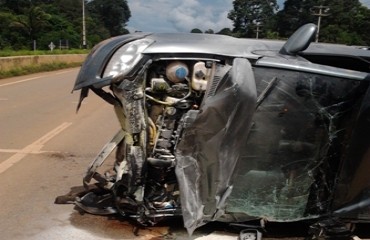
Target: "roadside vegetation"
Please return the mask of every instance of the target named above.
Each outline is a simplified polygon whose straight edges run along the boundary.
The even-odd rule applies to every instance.
[[[16,50],[49,50],[49,46],[51,42],[55,45],[55,49],[62,47],[63,49],[90,48],[99,42],[110,37],[124,34],[129,32],[125,29],[125,25],[131,15],[128,5],[126,0],[87,0],[83,1],[77,0],[0,0],[0,50],[9,49]],[[86,37],[86,45],[82,42],[83,19],[82,14],[83,4],[84,2],[85,15]]]
[[[38,50],[34,51],[30,50],[25,50],[15,51],[10,49],[6,49],[1,51],[0,52],[0,57],[7,57],[18,56],[37,55],[51,55],[70,54],[88,54],[90,50],[84,49],[79,49],[63,50],[59,50],[59,49],[51,51],[49,50]]]
[[[129,33],[125,27],[131,16],[131,12],[128,5],[127,0],[44,0],[0,0],[0,57],[30,55],[67,54],[86,54],[94,45],[107,38]],[[216,33],[212,29],[204,30],[195,28],[190,31],[196,33],[220,34],[243,38],[286,39],[299,27],[306,23],[317,23],[319,16],[321,21],[320,30],[320,37],[316,40],[322,42],[364,46],[370,46],[370,36],[367,32],[370,27],[370,9],[361,4],[360,0],[285,0],[283,8],[279,8],[278,0],[233,0],[233,7],[226,17],[233,22],[233,29],[226,28]],[[20,75],[42,71],[53,70],[71,66],[67,63],[63,64],[57,64],[39,65],[0,73],[0,78]],[[86,42],[83,41],[82,9],[85,9]],[[53,46],[54,50],[50,51],[49,46]]]
[[[67,68],[77,67],[81,66],[82,63],[65,63],[60,62],[56,63],[45,64],[35,65],[31,65],[19,68],[15,68],[11,70],[7,71],[0,71],[0,79],[13,77],[18,76],[20,76],[34,73],[52,71]]]
[[[16,0],[0,0],[0,52],[7,49],[16,50],[49,50],[49,46],[52,42],[56,49],[74,49],[91,48],[101,41],[110,37],[121,35],[129,32],[125,27],[131,16],[131,12],[126,0]],[[277,0],[233,0],[233,7],[228,13],[227,18],[233,22],[233,29],[225,28],[216,33],[212,29],[204,30],[196,28],[188,31],[196,33],[221,34],[244,38],[253,38],[286,39],[299,27],[306,23],[317,23],[320,16],[320,42],[335,43],[366,46],[370,44],[370,36],[366,30],[370,28],[370,9],[363,5],[360,0],[283,0],[283,6],[279,7]],[[82,8],[85,9],[86,43],[83,42]]]
[[[0,0],[0,57],[11,57],[31,55],[79,54],[88,54],[91,48],[98,43],[107,38],[128,33],[124,26],[132,14],[131,13],[126,0],[83,0],[48,0]],[[5,78],[29,74],[38,72],[58,70],[63,68],[78,67],[83,63],[58,63],[32,65],[25,67],[16,67],[8,71],[0,71],[0,78]],[[82,40],[83,25],[82,24],[82,14],[83,4],[84,3],[85,14],[86,38],[85,46]],[[51,45],[54,47],[53,51],[49,50]]]
[[[370,36],[367,32],[370,27],[370,9],[365,6],[358,0],[285,0],[282,8],[278,7],[277,0],[233,0],[233,9],[228,13],[228,17],[233,23],[233,29],[226,28],[217,33],[236,37],[247,38],[256,38],[279,39],[286,39],[297,29],[301,26],[307,23],[313,23],[317,24],[320,16],[320,34],[317,40],[320,42],[351,45],[370,46]],[[195,27],[191,32],[196,33],[215,33],[212,29],[203,31]]]

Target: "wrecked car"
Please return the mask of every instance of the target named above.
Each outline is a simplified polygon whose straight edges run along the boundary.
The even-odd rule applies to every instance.
[[[91,90],[112,106],[122,127],[91,163],[83,180],[85,186],[96,184],[102,191],[91,191],[76,199],[75,204],[87,212],[95,214],[117,214],[134,219],[141,224],[152,225],[172,216],[182,216],[186,227],[190,233],[200,226],[212,221],[240,223],[256,219],[273,222],[288,222],[311,220],[318,233],[339,223],[370,222],[369,198],[370,194],[370,93],[369,82],[370,52],[353,46],[311,43],[318,28],[313,24],[307,24],[298,29],[286,42],[256,39],[239,39],[223,35],[175,33],[135,33],[111,38],[97,45],[86,59],[75,82],[74,90],[81,90],[80,104]],[[105,160],[115,149],[116,154],[113,168],[105,172],[99,171]]]

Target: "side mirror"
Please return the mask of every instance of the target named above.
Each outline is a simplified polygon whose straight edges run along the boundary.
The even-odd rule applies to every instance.
[[[279,53],[285,55],[295,56],[299,52],[306,50],[315,36],[317,31],[317,26],[314,24],[310,23],[300,27],[300,28],[293,33],[284,45],[280,50]]]

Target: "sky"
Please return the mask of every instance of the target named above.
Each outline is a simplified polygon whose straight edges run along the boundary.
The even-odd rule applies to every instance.
[[[217,32],[224,28],[233,28],[232,21],[227,18],[227,14],[232,8],[232,4],[233,0],[127,0],[132,15],[126,27],[130,32],[140,31],[147,32],[190,32],[193,28],[198,28],[203,31],[211,29]],[[370,0],[359,0],[365,5],[370,7]],[[284,0],[278,0],[278,5],[282,8]]]

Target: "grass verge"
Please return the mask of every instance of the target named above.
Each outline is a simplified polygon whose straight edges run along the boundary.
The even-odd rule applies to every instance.
[[[0,57],[19,56],[38,55],[51,55],[70,54],[86,54],[90,52],[90,50],[84,49],[80,49],[62,50],[57,49],[53,51],[46,51],[38,50],[34,51],[24,50],[17,51],[9,50],[4,50],[0,51]]]
[[[78,67],[82,65],[82,63],[71,63],[55,62],[57,63],[46,64],[36,65],[32,65],[19,68],[16,68],[8,71],[0,72],[0,79],[18,76],[30,74],[34,73],[52,71],[61,69],[74,67]]]

